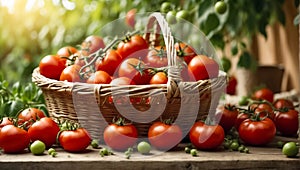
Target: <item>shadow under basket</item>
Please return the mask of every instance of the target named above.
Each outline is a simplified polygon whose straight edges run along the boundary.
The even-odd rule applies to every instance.
[[[220,97],[223,92],[226,85],[226,74],[220,70],[219,77],[212,79],[202,80],[195,82],[172,82],[167,84],[149,85],[140,85],[114,86],[107,84],[98,84],[74,83],[49,79],[39,73],[39,68],[36,68],[32,75],[32,79],[42,90],[50,116],[54,118],[65,120],[69,120],[77,122],[83,127],[87,129],[93,138],[101,138],[105,127],[112,122],[114,118],[120,117],[125,118],[126,122],[130,122],[134,124],[138,130],[139,137],[147,137],[148,131],[153,122],[168,119],[172,119],[182,128],[183,132],[187,132],[195,121],[199,120],[210,113],[215,113]]]

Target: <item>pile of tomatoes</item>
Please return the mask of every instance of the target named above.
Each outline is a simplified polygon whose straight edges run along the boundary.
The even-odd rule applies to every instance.
[[[141,35],[134,33],[128,33],[122,38],[117,38],[111,42],[106,46],[101,36],[92,35],[86,38],[82,43],[79,49],[69,46],[65,46],[58,50],[56,54],[48,55],[42,58],[39,64],[39,68],[40,74],[48,78],[61,81],[76,82],[82,82],[94,84],[132,85],[133,84],[139,85],[152,84],[166,84],[168,80],[168,61],[166,53],[166,47],[163,45],[153,46]],[[180,64],[178,66],[182,71],[179,73],[184,81],[197,81],[217,77],[219,73],[219,65],[215,60],[205,55],[197,55],[194,49],[184,42],[176,42],[175,47],[177,53],[176,57]]]

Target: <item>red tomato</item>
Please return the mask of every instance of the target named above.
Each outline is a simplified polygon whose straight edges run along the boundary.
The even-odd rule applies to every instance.
[[[189,135],[190,140],[191,142],[196,148],[206,150],[210,150],[215,149],[222,145],[223,141],[224,141],[225,133],[223,129],[220,125],[208,125],[203,122],[199,121],[195,123],[194,124],[190,130]]]
[[[13,124],[12,120],[8,117],[3,117],[0,121],[0,129],[5,126],[8,125],[13,125]]]
[[[133,28],[134,28],[135,24],[135,19],[136,11],[138,10],[134,9],[131,9],[131,10],[127,12],[125,19],[125,23],[129,26]]]
[[[276,126],[277,131],[281,133],[281,135],[286,136],[294,136],[297,134],[299,123],[298,115],[298,111],[291,109],[288,109],[280,111],[275,114],[274,122]]]
[[[89,133],[83,128],[79,128],[75,130],[65,130],[60,133],[59,138],[59,142],[65,151],[72,152],[81,152],[85,150],[90,144],[91,143],[91,139]]]
[[[151,78],[150,83],[151,84],[167,84],[168,80],[168,78],[166,74],[167,73],[162,72],[158,72]]]
[[[236,127],[234,128],[238,130],[240,125],[242,122],[250,117],[250,114],[244,113],[239,113],[236,119],[234,127]]]
[[[136,143],[138,135],[138,132],[135,126],[131,124],[124,125],[110,124],[104,130],[104,140],[107,145],[113,149],[119,151],[123,151],[131,147]]]
[[[119,85],[135,85],[135,82],[129,78],[125,77],[119,77],[114,79],[109,83],[112,85],[118,86]]]
[[[103,40],[102,37],[95,35],[91,35],[87,37],[86,38],[82,43],[81,45],[81,49],[83,49],[83,54],[87,56],[94,53],[100,49],[101,48],[105,48],[105,45]]]
[[[275,125],[271,119],[267,118],[260,120],[256,120],[248,119],[244,120],[240,125],[238,130],[239,134],[239,136],[246,144],[258,146],[265,145],[271,142],[273,139],[276,133],[276,129]]]
[[[216,115],[217,119],[217,121],[220,115],[219,123],[223,128],[225,132],[228,132],[235,124],[237,117],[239,113],[236,107],[232,105],[228,104],[227,104],[218,108]]]
[[[183,58],[186,63],[186,64],[190,64],[189,63],[193,58],[194,57],[197,55],[194,49],[190,46],[184,43],[177,43],[179,42],[175,43],[174,48],[175,46],[176,52],[178,57]]]
[[[33,123],[31,127],[28,130],[28,131],[31,141],[39,140],[45,143],[46,147],[48,148],[52,146],[52,145],[56,143],[56,139],[57,135],[60,130],[60,129],[56,122],[51,119],[52,118],[46,117],[44,117],[39,120]]]
[[[78,52],[76,48],[71,46],[66,46],[61,48],[57,51],[57,55],[59,55],[61,57],[68,57]]]
[[[183,137],[182,131],[180,127],[178,125],[174,124],[169,124],[162,122],[154,122],[150,127],[148,131],[148,139],[152,146],[159,150],[168,150],[178,145],[181,141]]]
[[[130,37],[126,37],[125,40],[121,41],[118,45],[117,50],[121,57],[124,59],[130,56],[130,57],[139,58],[144,58],[148,53],[148,46],[149,46],[145,39],[142,36],[138,35],[134,35]]]
[[[168,59],[166,53],[165,47],[161,46],[157,46],[149,51],[147,56],[146,57],[145,62],[149,67],[153,67],[157,68],[164,67],[168,66]]]
[[[138,59],[134,58],[128,58],[122,62],[119,68],[118,73],[119,77],[126,77],[132,79],[135,83],[139,85],[144,84],[149,84],[150,80],[152,77],[152,76],[149,69],[145,69],[146,66],[145,66],[144,62]]]
[[[41,118],[44,117],[45,117],[45,115],[43,111],[39,109],[35,108],[28,108],[24,110],[18,115],[18,124],[21,125],[25,123],[26,121],[26,128],[28,129],[36,120]]]
[[[189,61],[188,68],[194,77],[196,81],[201,80],[214,78],[218,76],[219,71],[219,67],[218,63],[214,60],[204,55],[198,55],[194,57],[193,58],[190,62]]]
[[[69,65],[71,66],[67,66],[62,72],[60,76],[60,81],[77,82],[81,82],[82,80],[80,76],[79,72],[81,68],[79,65]]]
[[[288,99],[286,99],[280,98],[282,99],[277,99],[273,104],[273,106],[277,109],[282,109],[286,108],[290,109],[294,109],[294,105],[292,101]]]
[[[117,68],[120,64],[122,60],[121,56],[120,56],[116,50],[109,50],[106,54],[104,58],[96,61],[95,66],[97,70],[101,70],[106,72],[110,75],[112,76],[114,75]]]
[[[274,111],[272,107],[273,106],[268,103],[266,103],[262,102],[264,103],[259,103],[251,104],[250,107],[253,111],[254,109],[254,113],[256,114],[260,114],[261,117],[267,116],[271,119],[273,120],[275,115],[274,116]]]
[[[57,55],[48,55],[44,57],[43,57],[39,64],[40,74],[48,78],[52,79],[59,80],[61,74],[64,69],[65,69],[66,65],[66,59],[61,58]]]
[[[252,98],[256,100],[266,100],[272,103],[273,103],[274,98],[274,94],[273,91],[267,88],[262,88],[260,89],[255,91],[253,94]]]
[[[230,76],[228,82],[227,86],[226,87],[226,93],[230,95],[235,95],[236,92],[237,80],[235,77],[236,76]]]
[[[0,129],[0,148],[2,148],[5,153],[19,153],[23,151],[28,147],[30,143],[30,139],[28,134],[26,130],[19,128],[13,125],[7,125],[1,128]]]
[[[90,76],[87,80],[87,83],[92,84],[109,84],[112,80],[111,76],[106,72],[104,71],[96,71],[95,73]]]

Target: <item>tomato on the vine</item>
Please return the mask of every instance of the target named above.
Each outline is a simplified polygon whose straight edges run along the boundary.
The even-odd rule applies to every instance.
[[[105,48],[105,45],[103,40],[102,37],[95,35],[91,35],[87,37],[86,37],[84,41],[82,42],[81,47],[83,54],[87,56],[91,54],[96,52],[97,51],[101,48]]]
[[[12,119],[8,117],[3,117],[0,121],[0,129],[5,126],[8,125],[13,125]]]
[[[204,55],[198,55],[194,57],[193,58],[190,62],[189,61],[188,68],[195,79],[196,81],[201,80],[214,78],[218,76],[219,72],[219,66],[217,62],[215,60]]]
[[[273,104],[273,106],[277,109],[285,109],[283,108],[293,109],[295,108],[292,100],[281,98],[280,99],[276,99]]]
[[[167,150],[171,149],[176,146],[180,143],[183,137],[182,131],[180,127],[178,125],[165,122],[154,122],[150,127],[148,131],[148,139],[152,146],[159,150]]]
[[[272,103],[274,99],[274,93],[271,89],[267,88],[262,88],[257,90],[253,93],[253,94],[252,98],[256,100],[266,100]]]
[[[43,57],[40,62],[39,64],[40,74],[48,78],[52,79],[59,80],[61,74],[64,69],[65,69],[66,65],[66,59],[61,58],[59,55],[48,55],[44,57]]]
[[[71,66],[67,66],[62,72],[59,79],[60,81],[77,82],[81,82],[82,80],[80,76],[79,72],[81,68],[79,65],[69,65]]]
[[[117,67],[119,66],[122,61],[122,57],[120,56],[116,50],[110,49],[112,50],[108,50],[105,55],[104,58],[98,59],[95,64],[95,69],[99,71],[100,70],[107,72],[109,75],[113,76],[116,71],[117,71]]]
[[[174,47],[176,50],[177,56],[183,59],[186,63],[186,64],[190,64],[189,63],[193,58],[194,57],[197,55],[194,49],[190,46],[185,43],[177,43],[179,42],[175,43]]]
[[[191,142],[197,149],[210,150],[215,149],[222,145],[223,141],[224,141],[225,133],[222,127],[219,125],[218,124],[214,125],[205,124],[204,122],[198,121],[197,123],[196,121],[190,130],[189,134],[189,138]]]
[[[238,130],[241,123],[245,120],[249,118],[250,118],[250,114],[241,112],[242,113],[239,113],[236,119],[234,127],[236,127],[234,128]]]
[[[254,112],[256,114],[260,114],[261,117],[267,116],[271,119],[273,120],[275,115],[274,112],[272,105],[272,104],[265,102],[257,102],[259,103],[254,103],[250,105],[250,107]]]
[[[275,114],[274,122],[276,126],[277,131],[281,133],[281,135],[286,136],[295,136],[297,133],[299,125],[298,112],[297,110],[289,109],[285,108],[287,109],[282,109]]]
[[[112,80],[111,76],[106,72],[104,71],[98,70],[100,71],[97,71],[90,76],[87,80],[86,82],[90,84],[109,84]]]
[[[220,115],[219,123],[223,128],[225,132],[229,131],[235,124],[237,117],[239,113],[237,109],[234,105],[226,104],[225,105],[218,108],[216,115],[217,119]]]
[[[262,119],[258,116],[257,115],[255,120],[251,118],[244,120],[240,125],[238,130],[239,134],[239,136],[243,142],[247,143],[246,144],[258,146],[265,145],[271,142],[273,139],[276,133],[276,127],[272,120],[268,118],[266,118]]]
[[[45,143],[46,147],[48,148],[52,146],[52,145],[56,143],[56,139],[57,135],[60,130],[60,129],[57,123],[49,117],[43,117],[32,124],[30,128],[28,129],[28,133],[32,141],[39,140]]]
[[[19,113],[18,118],[18,124],[20,125],[26,123],[26,127],[29,128],[33,123],[34,122],[38,119],[43,118],[41,117],[45,117],[45,115],[43,111],[39,109],[35,108],[28,108]]]
[[[57,51],[57,55],[59,55],[61,57],[68,57],[78,52],[78,50],[74,47],[70,46],[66,46],[61,48]]]
[[[91,138],[87,130],[83,128],[77,128],[74,130],[64,130],[60,133],[58,138],[59,140],[60,145],[62,146],[65,151],[72,152],[81,152],[85,150],[90,144],[91,142]]]
[[[13,125],[7,125],[1,128],[0,129],[0,148],[2,148],[5,153],[19,153],[23,151],[29,146],[30,142],[30,138],[26,130],[20,128]]]
[[[150,80],[150,84],[167,84],[168,80],[167,74],[164,72],[157,72],[157,74],[156,72]]]
[[[166,50],[164,46],[157,46],[152,49],[150,49],[146,57],[145,62],[149,67],[153,67],[157,68],[164,67],[168,66],[168,59],[166,54]]]
[[[144,58],[148,53],[148,48],[149,46],[146,40],[140,35],[135,35],[131,36],[126,36],[125,39],[118,44],[117,50],[121,57],[124,59],[130,56],[130,57],[139,58]]]
[[[137,142],[138,132],[136,128],[133,124],[126,124],[123,122],[118,121],[118,122],[108,125],[104,130],[103,135],[105,143],[110,147],[115,150],[120,151],[124,151],[130,147],[131,147]]]

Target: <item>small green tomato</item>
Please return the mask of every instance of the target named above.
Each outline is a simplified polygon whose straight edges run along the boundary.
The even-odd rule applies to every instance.
[[[33,153],[35,155],[39,155],[43,154],[46,148],[46,146],[42,141],[38,140],[34,141],[30,146],[30,150],[32,154]]]

